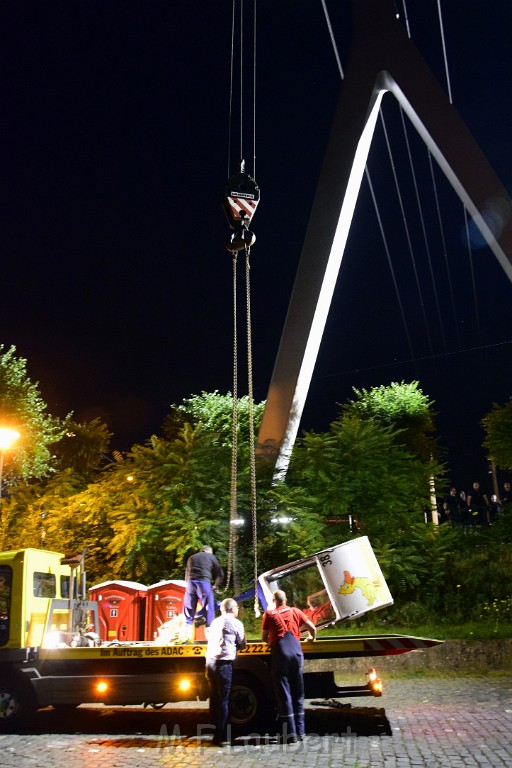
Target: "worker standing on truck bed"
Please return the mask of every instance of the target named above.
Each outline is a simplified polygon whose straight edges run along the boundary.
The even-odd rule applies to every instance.
[[[231,743],[228,737],[229,702],[232,685],[233,665],[238,650],[246,647],[246,641],[243,623],[238,618],[238,604],[233,598],[225,598],[220,605],[221,615],[213,620],[208,635],[205,670],[210,689],[210,714],[214,731],[213,743],[219,746],[227,746]]]
[[[262,639],[270,645],[271,657],[271,675],[282,727],[281,741],[285,743],[292,743],[303,739],[305,730],[304,701],[304,684],[303,675],[304,657],[300,640],[301,626],[307,627],[313,640],[316,639],[316,625],[299,609],[287,605],[286,594],[281,590],[276,590],[273,594],[273,606],[264,613],[262,624]]]
[[[194,620],[198,601],[200,601],[207,628],[210,626],[215,616],[215,605],[214,592],[221,584],[223,577],[223,571],[210,546],[203,546],[201,551],[190,556],[187,561],[185,574],[186,588],[184,599],[184,614],[189,636],[192,636]]]

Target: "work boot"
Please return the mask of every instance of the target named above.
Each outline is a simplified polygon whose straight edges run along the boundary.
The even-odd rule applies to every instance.
[[[279,739],[279,744],[290,744],[295,743],[299,740],[295,731],[295,724],[293,716],[282,719],[282,729]]]
[[[305,716],[304,711],[300,712],[295,712],[294,717],[296,732],[299,740],[303,740],[305,733]]]

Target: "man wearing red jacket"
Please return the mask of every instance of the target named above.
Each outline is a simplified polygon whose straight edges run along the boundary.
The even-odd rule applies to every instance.
[[[307,627],[312,639],[316,639],[316,625],[299,609],[287,605],[286,594],[281,590],[276,590],[273,594],[273,606],[264,613],[262,624],[262,639],[270,645],[271,655],[271,674],[282,727],[281,740],[285,743],[292,743],[303,739],[305,731],[303,667],[304,659],[300,638],[301,627]]]

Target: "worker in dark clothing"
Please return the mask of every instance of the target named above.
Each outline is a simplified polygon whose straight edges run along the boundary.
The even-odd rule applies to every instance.
[[[463,524],[463,503],[455,487],[451,487],[448,494],[444,499],[443,503],[444,517],[444,521],[449,521],[455,525]]]
[[[473,525],[487,526],[490,524],[489,507],[489,500],[487,496],[481,489],[479,482],[475,481],[472,486],[472,489],[468,492],[467,499],[467,503],[469,511],[471,523]]]
[[[201,551],[190,556],[187,561],[185,574],[186,588],[184,599],[184,615],[189,637],[192,636],[193,623],[196,613],[197,603],[200,602],[202,606],[202,614],[205,619],[206,627],[210,626],[215,616],[215,607],[214,592],[221,584],[223,577],[223,571],[210,546],[204,546]]]
[[[293,743],[303,739],[305,730],[303,665],[304,659],[300,638],[301,627],[307,627],[313,640],[316,638],[316,626],[300,609],[288,606],[285,593],[281,589],[273,593],[273,607],[264,613],[262,625],[262,639],[270,645],[271,657],[271,675],[282,726],[281,742]]]

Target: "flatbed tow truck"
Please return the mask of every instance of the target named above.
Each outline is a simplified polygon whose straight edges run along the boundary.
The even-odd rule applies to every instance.
[[[43,550],[25,549],[0,554],[0,730],[11,730],[28,721],[38,708],[51,706],[60,712],[86,704],[163,706],[167,702],[204,701],[208,699],[208,687],[204,672],[206,645],[205,641],[186,644],[178,640],[164,644],[160,641],[102,642],[95,630],[98,626],[96,601],[73,596],[84,582],[78,568],[61,554]],[[259,577],[259,592],[264,603],[276,587],[282,587],[295,597],[307,591],[307,605],[319,627],[332,625],[344,618],[389,605],[391,598],[366,537],[362,537],[273,570]],[[316,641],[304,640],[306,698],[321,698],[326,701],[341,698],[382,695],[382,684],[374,669],[368,671],[366,682],[358,686],[341,687],[335,682],[334,671],[307,672],[309,660],[396,655],[436,645],[439,641],[400,635],[333,636],[321,634]],[[253,732],[267,723],[275,708],[269,671],[270,649],[264,642],[250,641],[236,659],[231,703],[232,725],[242,733]],[[340,584],[339,566],[345,565]]]

